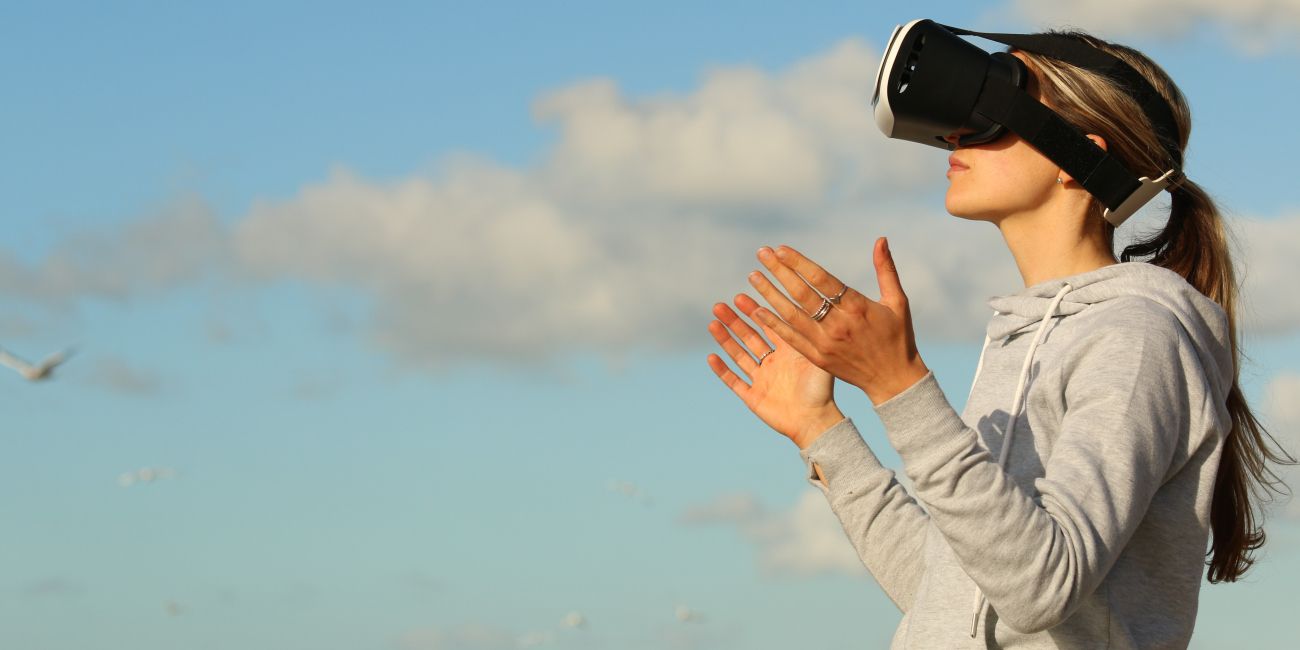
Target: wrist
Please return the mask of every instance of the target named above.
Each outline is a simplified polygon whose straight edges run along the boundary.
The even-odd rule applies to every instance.
[[[877,406],[889,400],[913,386],[931,372],[926,365],[918,357],[914,363],[909,365],[906,371],[894,374],[878,384],[863,390],[873,405]]]
[[[832,403],[829,407],[821,411],[812,417],[805,420],[804,425],[798,433],[791,440],[802,450],[809,446],[825,432],[844,419],[845,417],[838,407]]]

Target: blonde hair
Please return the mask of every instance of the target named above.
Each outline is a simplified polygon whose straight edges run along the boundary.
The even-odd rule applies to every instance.
[[[1211,511],[1212,544],[1207,556],[1207,579],[1212,583],[1237,581],[1255,561],[1254,552],[1264,544],[1263,513],[1257,501],[1273,499],[1266,492],[1290,493],[1269,464],[1296,464],[1296,459],[1286,452],[1253,414],[1239,386],[1241,352],[1237,333],[1238,293],[1224,220],[1211,197],[1195,183],[1185,179],[1173,190],[1168,219],[1164,227],[1125,247],[1120,261],[1143,261],[1176,271],[1196,289],[1219,304],[1227,314],[1234,367],[1233,384],[1226,401],[1233,425],[1224,444],[1215,483]],[[1021,50],[1036,78],[1043,101],[1082,132],[1102,136],[1109,152],[1139,176],[1155,177],[1172,168],[1180,168],[1191,128],[1190,108],[1181,92],[1163,69],[1137,50],[1099,39],[1079,30],[1046,32],[1080,40],[1123,60],[1151,83],[1168,103],[1176,123],[1177,142],[1164,143],[1136,100],[1111,78],[1056,59]],[[1091,210],[1113,252],[1115,227],[1102,217],[1104,206],[1094,199]]]

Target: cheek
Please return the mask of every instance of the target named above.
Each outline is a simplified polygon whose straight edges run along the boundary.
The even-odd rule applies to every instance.
[[[987,164],[979,168],[978,182],[992,192],[997,192],[1009,203],[1022,207],[1042,201],[1047,193],[1056,188],[1055,180],[1059,171],[1058,167],[1035,152],[1021,152],[1022,155],[1001,157],[987,160]]]
[[[1047,185],[1053,185],[1060,170],[1057,165],[1025,143],[1019,143],[1013,150],[1014,155],[1008,156],[1002,162],[1006,163],[1003,173],[1016,182],[1037,189]]]
[[[966,216],[983,218],[1035,208],[1049,198],[1051,190],[1055,189],[1055,169],[1033,164],[1016,164],[1012,161],[990,160],[981,161],[969,170],[951,175],[945,198],[945,205],[948,212],[956,216]]]

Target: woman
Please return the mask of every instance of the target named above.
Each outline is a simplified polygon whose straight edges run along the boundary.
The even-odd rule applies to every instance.
[[[895,648],[1185,648],[1193,631],[1203,562],[1211,582],[1234,581],[1248,569],[1265,537],[1249,500],[1259,487],[1280,484],[1265,462],[1295,462],[1273,447],[1239,391],[1235,279],[1219,213],[1204,191],[1186,179],[1173,189],[1169,221],[1162,231],[1114,256],[1114,226],[1102,218],[1103,207],[1059,166],[1012,133],[984,144],[954,148],[945,208],[956,217],[990,222],[1000,230],[1022,275],[1025,289],[989,300],[995,311],[963,414],[955,413],[916,350],[908,302],[884,239],[873,250],[881,298],[873,302],[791,248],[760,249],[758,259],[789,294],[789,298],[760,272],[749,279],[776,314],[741,294],[736,308],[758,323],[770,344],[730,307],[717,303],[709,330],[748,382],[715,354],[709,366],[758,417],[794,442],[865,565],[904,614],[892,641]],[[1131,169],[1144,174],[1177,166],[1130,95],[1108,78],[1044,56],[1014,50],[1033,75],[1027,90]],[[910,494],[879,461],[832,399],[835,377],[866,392],[914,486]],[[1150,81],[1174,110],[1180,159],[1191,127],[1187,104],[1165,72],[1137,51],[1076,32],[1058,32],[1120,57]]]

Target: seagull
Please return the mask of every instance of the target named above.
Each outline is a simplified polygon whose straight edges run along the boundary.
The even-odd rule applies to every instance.
[[[63,351],[52,354],[35,366],[11,354],[4,349],[0,349],[0,363],[15,370],[27,380],[34,382],[48,379],[56,367],[61,364],[71,355],[75,348],[70,347]]]

